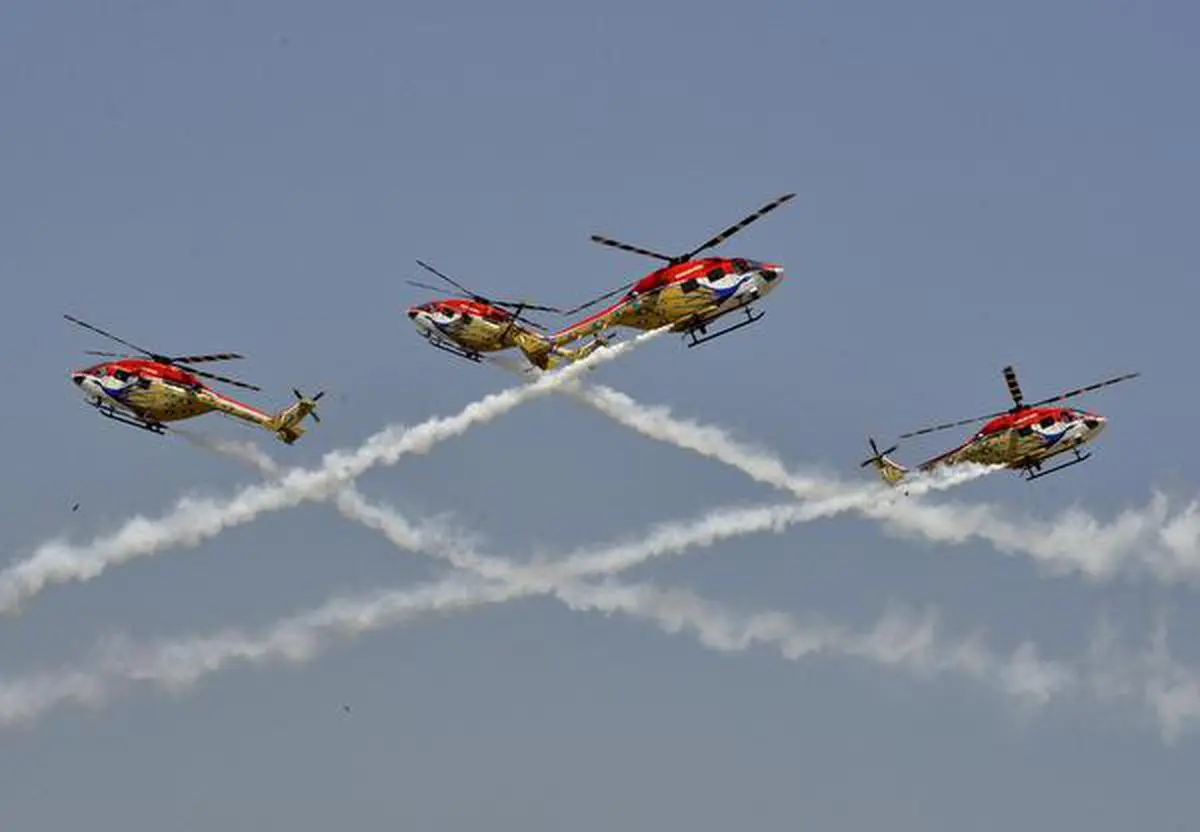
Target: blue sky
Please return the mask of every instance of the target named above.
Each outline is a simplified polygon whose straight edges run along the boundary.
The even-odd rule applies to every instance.
[[[3,351],[20,394],[9,396],[0,512],[6,561],[63,532],[82,542],[137,513],[157,515],[184,493],[227,494],[256,476],[228,460],[100,420],[82,407],[66,374],[105,344],[60,319],[68,311],[162,352],[243,351],[237,375],[265,387],[253,400],[277,408],[295,387],[326,390],[321,423],[292,448],[258,440],[279,461],[308,465],[392,422],[415,423],[512,384],[510,376],[427,348],[402,313],[429,295],[405,285],[420,257],[484,292],[570,305],[644,274],[651,262],[589,243],[593,232],[668,251],[687,249],[784,191],[798,198],[721,249],[787,266],[761,324],[694,351],[666,337],[596,372],[603,383],[754,440],[788,460],[857,475],[866,440],[1005,406],[1002,365],[1014,363],[1031,399],[1135,369],[1144,377],[1079,402],[1112,420],[1092,462],[1032,486],[1005,474],[967,485],[945,499],[993,503],[1048,519],[1074,505],[1107,517],[1162,490],[1184,499],[1195,493],[1186,415],[1197,406],[1189,340],[1196,303],[1197,9],[1186,3],[739,3],[350,3],[268,2],[252,4],[15,4],[0,11],[0,201]],[[364,636],[302,667],[231,668],[177,697],[141,688],[94,712],[67,707],[2,739],[0,798],[11,826],[32,831],[119,824],[131,829],[380,827],[541,830],[626,827],[1007,830],[1016,825],[1172,829],[1200,808],[1187,776],[1200,761],[1194,736],[1168,748],[1145,713],[1078,701],[1026,716],[986,688],[953,678],[928,681],[846,658],[786,662],[765,648],[727,656],[635,621],[570,612],[550,600],[529,600]],[[642,569],[638,575],[746,610],[782,609],[866,627],[893,601],[938,608],[950,632],[980,632],[1001,651],[1031,639],[1051,657],[1079,657],[1101,615],[1141,641],[1166,613],[1181,657],[1200,663],[1184,636],[1196,623],[1187,587],[1045,576],[1028,560],[976,543],[947,547],[897,539],[870,522],[844,517],[730,542]],[[549,397],[360,482],[364,492],[416,516],[449,512],[510,556],[628,537],[658,521],[781,497],[723,466],[641,437],[562,397]],[[107,633],[154,638],[264,625],[345,592],[418,583],[438,570],[315,504],[50,592],[0,627],[4,676],[72,664]],[[952,431],[900,449],[913,462],[959,439]],[[212,416],[194,427],[241,440],[257,435]]]

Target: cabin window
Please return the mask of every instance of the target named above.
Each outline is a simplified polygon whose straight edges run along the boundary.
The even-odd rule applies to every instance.
[[[750,264],[744,259],[739,258],[733,260],[732,263],[734,270],[738,273],[743,273],[750,270]]]
[[[1048,428],[1053,426],[1056,420],[1052,417],[1045,417],[1039,421],[1039,425],[1044,428]]]
[[[690,278],[681,283],[681,290],[686,293],[694,291],[698,288],[698,281],[694,278]]]
[[[718,267],[709,271],[706,276],[711,281],[719,281],[725,274],[724,269]]]
[[[1032,432],[1032,428],[1028,426],[1018,428],[1017,432],[1019,436],[1029,436]]]
[[[122,369],[117,369],[113,371],[113,375],[117,380],[122,381],[126,381],[129,377],[129,373]]]

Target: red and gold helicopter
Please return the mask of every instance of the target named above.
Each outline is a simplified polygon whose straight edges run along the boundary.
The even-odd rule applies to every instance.
[[[623,292],[624,296],[613,305],[552,335],[550,340],[558,347],[615,326],[622,326],[649,331],[673,323],[672,329],[691,337],[690,348],[758,321],[765,313],[752,311],[751,305],[780,284],[783,269],[780,265],[739,258],[712,258],[692,259],[699,253],[715,246],[794,197],[794,192],[779,198],[685,254],[670,256],[596,235],[590,237],[594,242],[665,261],[667,265],[634,282],[629,283],[563,313],[568,316]],[[747,319],[709,335],[706,328],[718,318],[739,310],[745,313]]]
[[[543,370],[584,358],[606,342],[600,337],[580,349],[570,349],[553,344],[548,337],[533,330],[546,330],[542,326],[520,315],[525,310],[561,312],[555,308],[523,302],[501,301],[479,295],[426,263],[418,260],[417,264],[462,292],[460,296],[435,300],[408,308],[408,315],[421,335],[434,347],[477,363],[483,359],[482,354],[518,348],[533,365]],[[410,285],[441,293],[439,288],[415,281],[409,280]]]
[[[171,357],[151,352],[70,315],[63,315],[66,319],[143,354],[145,358],[91,350],[87,354],[112,357],[116,359],[73,372],[70,377],[89,403],[103,416],[162,435],[168,422],[183,420],[216,411],[269,430],[286,444],[293,444],[306,430],[300,424],[307,415],[319,423],[315,409],[324,392],[307,399],[294,389],[298,401],[272,415],[217,392],[202,383],[198,376],[256,391],[259,387],[193,368],[186,364],[239,359],[241,355],[233,353]]]
[[[917,469],[925,473],[937,467],[968,463],[1003,466],[1022,473],[1030,481],[1085,461],[1092,454],[1079,451],[1081,446],[1096,439],[1106,425],[1106,417],[1078,409],[1046,406],[1141,375],[1136,372],[1116,377],[1029,404],[1023,403],[1023,394],[1012,366],[1005,366],[1002,371],[1015,406],[1009,409],[974,418],[932,426],[901,435],[902,439],[985,420],[990,420],[966,442],[919,465]],[[880,451],[871,437],[868,441],[874,455],[861,463],[861,467],[874,465],[886,483],[895,484],[901,481],[910,470],[887,457],[897,446]],[[1044,462],[1067,451],[1075,457],[1048,470],[1041,470]]]

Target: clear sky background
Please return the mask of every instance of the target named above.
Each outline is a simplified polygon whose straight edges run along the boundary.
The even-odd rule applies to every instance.
[[[259,443],[282,462],[311,464],[386,425],[451,413],[513,379],[428,348],[403,313],[430,295],[404,285],[419,257],[483,291],[568,306],[644,274],[653,262],[589,243],[594,232],[669,251],[683,251],[785,191],[799,196],[720,250],[787,265],[760,324],[694,351],[667,337],[597,372],[598,381],[725,428],[802,463],[858,474],[866,439],[1006,406],[1001,366],[1013,362],[1031,400],[1133,369],[1144,377],[1078,402],[1112,419],[1092,461],[1033,485],[999,474],[943,498],[997,504],[1046,519],[1075,504],[1107,518],[1162,489],[1183,499],[1195,492],[1195,355],[1198,9],[1189,2],[840,3],[309,2],[254,3],[8,3],[0,13],[0,270],[5,286],[0,343],[8,387],[0,507],[5,562],[62,532],[82,542],[139,512],[156,516],[184,493],[227,494],[256,475],[226,459],[102,420],[83,407],[66,374],[107,344],[61,320],[66,311],[163,352],[244,351],[235,374],[265,388],[251,400],[278,408],[296,387],[327,390],[320,424],[291,449],[213,415],[193,427]],[[1065,701],[1029,717],[983,686],[955,678],[927,680],[846,658],[785,661],[767,648],[727,656],[637,622],[571,612],[543,598],[365,636],[302,667],[231,668],[177,698],[142,687],[94,713],[67,707],[0,737],[0,815],[7,830],[432,829],[950,830],[1192,828],[1200,736],[1167,747],[1148,712]],[[1191,591],[1126,579],[1103,584],[1042,574],[1030,560],[975,543],[947,548],[897,539],[866,520],[845,518],[730,542],[639,571],[638,577],[689,588],[741,610],[784,609],[866,627],[893,601],[938,608],[951,635],[979,631],[1002,652],[1030,639],[1054,658],[1080,657],[1101,615],[1141,642],[1166,612],[1180,656],[1197,663]],[[416,516],[449,511],[513,557],[636,535],[656,521],[780,497],[735,471],[641,437],[561,397],[550,397],[362,481],[363,490]],[[422,581],[438,570],[319,505],[268,516],[193,549],[173,551],[49,593],[0,627],[4,676],[73,663],[109,632],[149,639],[263,625],[341,593]],[[952,431],[901,448],[900,459],[916,462],[961,438]]]

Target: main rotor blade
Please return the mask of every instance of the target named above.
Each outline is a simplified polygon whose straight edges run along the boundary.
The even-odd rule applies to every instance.
[[[70,315],[64,314],[64,318],[74,323],[104,336],[116,342],[133,349],[148,356],[156,356],[157,354],[147,350],[137,345],[116,336],[104,330],[76,318]]]
[[[87,350],[83,352],[85,354],[106,357],[129,357],[125,354],[120,354],[108,351]]]
[[[473,298],[481,299],[481,297],[461,284],[422,261],[416,260],[417,264],[460,290]]]
[[[1023,394],[1019,384],[1013,367],[1010,365],[1003,368],[1003,373],[1010,395],[1014,401],[1014,405],[1018,408],[1022,407]]]
[[[513,314],[512,322],[520,322],[543,332],[549,332],[548,328],[536,321],[524,316],[522,308],[518,307]],[[528,309],[537,307],[525,307]]]
[[[431,291],[441,295],[449,294],[453,297],[458,297],[466,299],[472,299],[472,296],[457,292],[448,293],[444,288],[435,286],[417,281],[409,280],[404,281],[409,285]]]
[[[491,305],[498,307],[511,307],[519,309],[542,311],[552,313],[557,313],[561,314],[562,310],[552,307],[521,302],[491,300]]]
[[[1004,410],[972,418],[964,419],[923,428],[908,433],[900,434],[898,438],[903,439],[956,427],[968,425],[987,419],[991,419],[1009,412],[1010,411]]]
[[[795,192],[784,195],[769,203],[754,213],[726,229],[685,255],[680,256],[676,261],[680,262],[692,259],[697,254],[709,248],[714,247],[746,227],[795,197]]]
[[[637,281],[633,281],[626,284],[585,303],[561,313],[565,316],[574,314],[590,307],[600,302],[622,293],[627,292]]]
[[[171,357],[170,361],[174,363],[197,363],[221,361],[240,359],[245,358],[241,354],[231,353],[222,353],[220,354],[196,355]]]
[[[1038,406],[1070,398],[1126,380],[1140,376],[1140,372],[1134,372],[1083,387],[1045,399],[1035,402],[1032,406]]]
[[[1140,376],[1140,371],[1113,378],[1028,404],[1021,404],[1019,385],[1014,394],[1014,398],[1019,408],[1024,409],[1036,407],[1070,398],[1126,380]],[[908,438],[949,428],[962,426],[1003,415],[1013,411],[1006,410],[995,412],[974,418],[961,420],[929,427],[908,433],[902,434],[897,438]],[[1006,367],[1006,380],[1012,367]],[[1013,385],[1010,383],[1010,392]],[[1015,372],[1013,376],[1015,382]]]
[[[609,238],[597,235],[592,235],[589,239],[600,244],[658,259],[671,263],[677,261],[674,257],[640,247],[628,244]]]
[[[260,387],[226,377],[210,373],[187,366],[177,365],[181,369],[194,375],[218,381],[235,386],[255,391],[261,391]]]

